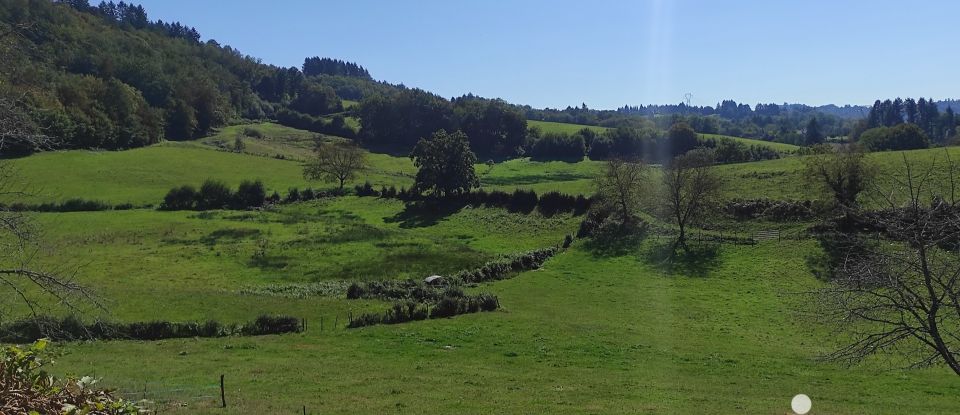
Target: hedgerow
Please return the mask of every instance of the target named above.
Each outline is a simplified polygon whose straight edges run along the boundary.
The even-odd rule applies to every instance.
[[[158,340],[172,338],[211,337],[221,337],[237,335],[249,336],[298,332],[302,329],[299,319],[289,316],[274,316],[262,315],[253,321],[245,324],[224,324],[216,321],[196,322],[180,322],[158,321],[124,323],[101,321],[86,324],[72,316],[61,318],[42,316],[14,321],[0,326],[0,342],[9,343],[28,343],[45,337],[55,341],[96,340]]]

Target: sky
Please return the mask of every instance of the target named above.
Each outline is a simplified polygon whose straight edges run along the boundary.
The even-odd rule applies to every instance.
[[[360,63],[377,79],[424,89],[449,98],[469,93],[542,108],[586,104],[592,108],[611,109],[626,105],[680,103],[689,92],[692,105],[714,105],[725,98],[747,103],[868,104],[879,98],[908,97],[960,98],[960,35],[960,1],[816,0],[548,0],[419,0],[415,1],[387,0],[232,0],[140,0],[151,20],[178,21],[197,28],[205,40],[212,38],[272,65],[300,67],[307,56],[331,57]]]

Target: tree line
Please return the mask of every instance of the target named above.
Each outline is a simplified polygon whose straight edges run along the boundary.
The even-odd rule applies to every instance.
[[[938,104],[932,99],[920,98],[916,101],[912,98],[903,99],[899,98],[876,101],[865,119],[859,121],[851,133],[851,138],[861,143],[865,148],[875,151],[926,148],[932,145],[943,145],[952,143],[957,135],[958,120],[951,106],[947,106],[941,114]]]

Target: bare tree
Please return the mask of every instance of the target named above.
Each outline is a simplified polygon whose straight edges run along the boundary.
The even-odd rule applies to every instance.
[[[960,247],[960,209],[956,193],[957,167],[948,157],[945,161],[926,162],[922,168],[904,158],[902,171],[886,177],[870,188],[871,205],[880,206],[882,210],[861,214],[861,220],[884,235],[873,240],[848,233],[842,236],[848,240],[843,261],[835,272],[835,279],[825,288],[817,292],[817,304],[821,317],[852,338],[850,343],[826,357],[853,364],[879,352],[894,352],[895,356],[906,358],[910,366],[945,364],[960,376]]]
[[[636,161],[619,158],[612,158],[605,163],[603,172],[596,180],[597,192],[601,199],[616,208],[624,224],[630,224],[639,206],[644,187],[647,183],[649,172],[648,166],[641,161]]]
[[[88,289],[76,281],[73,274],[38,270],[38,260],[43,252],[39,240],[39,229],[26,213],[9,209],[6,205],[0,205],[0,287],[11,292],[23,302],[35,316],[43,305],[40,297],[51,296],[57,304],[77,311],[80,302],[90,302],[97,306],[101,305]],[[20,109],[21,105],[16,100],[0,96],[0,155],[5,147],[14,144],[22,148],[39,149],[50,148],[52,140],[39,132]],[[17,171],[8,159],[0,159],[0,200],[6,202],[15,201],[26,195],[26,186],[18,182]]]
[[[679,234],[676,244],[686,249],[686,230],[689,225],[703,218],[719,199],[723,185],[723,181],[713,167],[714,157],[711,151],[704,149],[695,149],[677,157],[663,166],[663,183],[665,210],[675,222],[679,228]]]
[[[319,143],[315,150],[315,157],[304,165],[304,177],[310,180],[321,180],[331,182],[339,182],[339,188],[342,192],[346,181],[355,177],[357,173],[367,167],[366,153],[356,145],[335,143]]]

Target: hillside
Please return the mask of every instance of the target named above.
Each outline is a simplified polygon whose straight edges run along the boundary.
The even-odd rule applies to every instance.
[[[207,178],[220,179],[233,186],[246,179],[262,179],[270,191],[285,192],[289,187],[331,189],[333,185],[303,180],[300,162],[310,156],[314,143],[312,133],[270,123],[228,126],[214,135],[194,141],[179,143],[171,142],[123,152],[69,151],[43,153],[14,161],[24,181],[36,191],[23,200],[30,203],[55,202],[73,198],[93,199],[110,203],[157,204],[169,188],[185,184],[197,186]],[[492,168],[482,163],[476,165],[483,187],[493,189],[529,188],[539,192],[560,191],[567,193],[592,194],[593,178],[600,170],[601,162],[587,159],[579,162],[559,161],[537,161],[521,158],[496,163]],[[719,166],[727,182],[727,194],[732,198],[776,198],[800,200],[817,198],[817,190],[807,184],[803,176],[803,157],[788,157],[783,159]],[[377,153],[368,153],[372,168],[351,186],[368,180],[376,187],[384,186],[409,187],[416,172],[409,158]],[[903,152],[886,152],[870,153],[869,158],[885,169],[899,168],[903,156],[921,162],[928,162],[936,158],[943,159],[945,150],[955,159],[960,158],[960,148],[950,147],[946,149],[928,149]],[[261,138],[243,136],[246,147],[241,155],[232,151],[235,138],[248,128],[263,133]],[[776,143],[759,143],[774,146],[781,151],[792,151],[792,147]]]
[[[701,139],[732,140],[748,146],[756,146],[765,147],[781,153],[789,153],[800,149],[800,147],[795,145],[775,142],[737,137],[714,134],[700,134]]]
[[[285,313],[310,320],[310,329],[298,335],[60,344],[59,374],[95,372],[109,386],[151,397],[156,408],[173,413],[216,413],[218,402],[200,393],[224,372],[230,409],[242,414],[282,411],[383,412],[399,406],[409,411],[600,412],[650,409],[680,413],[695,411],[708,399],[715,407],[758,412],[775,412],[798,390],[815,396],[820,410],[838,413],[944,412],[959,389],[950,374],[939,368],[891,372],[883,357],[851,369],[815,359],[834,345],[831,335],[815,322],[795,319],[803,302],[784,293],[808,290],[824,284],[811,276],[806,261],[820,250],[813,239],[768,241],[753,245],[719,245],[702,260],[668,265],[658,255],[670,236],[657,232],[642,240],[611,247],[581,239],[538,271],[522,273],[511,279],[468,287],[469,291],[496,293],[502,311],[351,330],[344,327],[350,317],[391,307],[387,301],[345,299],[342,294],[351,281],[415,278],[473,267],[502,255],[557,244],[565,235],[575,233],[581,218],[567,214],[548,216],[479,206],[427,212],[397,200],[349,196],[289,204],[263,211],[164,212],[148,208],[108,212],[40,213],[34,216],[47,231],[51,263],[82,264],[79,275],[109,301],[109,318],[124,321],[158,320],[244,322],[262,313]],[[112,202],[156,203],[170,187],[216,177],[234,185],[242,179],[262,178],[270,189],[330,185],[303,182],[298,161],[216,150],[212,142],[250,128],[263,133],[261,138],[246,137],[246,152],[305,154],[314,134],[271,124],[233,126],[205,139],[119,152],[64,151],[39,154],[15,160],[23,176],[42,190],[36,200],[58,200],[69,197],[99,198]],[[600,161],[546,162],[517,159],[476,167],[486,188],[592,193]],[[802,156],[718,167],[730,184],[726,197],[799,199],[817,197],[801,178]],[[413,170],[409,158],[371,153],[372,169],[359,180],[409,186]],[[758,230],[799,225],[762,221],[748,223],[723,220],[710,231],[748,237]],[[886,170],[892,169],[902,153],[875,153],[869,157]],[[906,152],[909,158],[930,159],[943,149]],[[330,371],[350,373],[349,377],[319,376]],[[466,393],[491,399],[457,400]],[[437,385],[433,388],[410,387],[412,383]]]
[[[182,22],[152,21],[143,7],[123,2],[9,0],[0,3],[0,370],[28,380],[14,384],[0,374],[0,413],[73,413],[71,405],[26,408],[23,390],[38,395],[54,393],[53,378],[70,379],[71,390],[129,400],[130,410],[123,414],[803,414],[790,400],[808,394],[814,408],[809,414],[960,414],[960,203],[953,195],[960,169],[939,163],[960,158],[959,120],[943,101],[902,99],[878,100],[873,108],[721,101],[714,107],[686,103],[591,109],[588,105],[538,108],[474,94],[451,96],[378,80],[359,63],[311,55],[300,68],[275,66],[211,39]],[[465,11],[490,5],[383,5],[374,10],[350,4],[258,4],[254,13],[232,14],[250,4],[182,2],[184,17],[212,19],[262,40],[276,16],[296,39],[270,35],[268,47],[388,53],[371,61],[396,75],[398,64],[427,75],[443,65],[490,60],[479,42],[562,38],[567,16],[583,31],[561,46],[592,57],[609,45],[588,39],[600,34],[616,48],[631,51],[639,35],[607,37],[608,21],[599,26],[566,8],[495,5],[486,25]],[[593,84],[534,74],[551,88],[575,87],[598,93]],[[643,94],[687,84],[683,70]],[[910,184],[896,183],[906,160],[915,168]],[[737,13],[708,15],[719,24],[737,24]],[[535,30],[536,37],[503,37],[515,29]],[[489,63],[521,76],[524,65]],[[441,72],[463,83],[465,69]],[[416,54],[453,41],[426,59]],[[721,76],[737,69],[720,59]],[[577,70],[568,59],[557,70]]]

